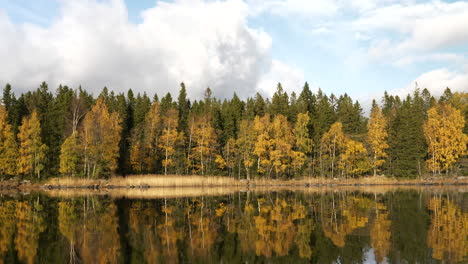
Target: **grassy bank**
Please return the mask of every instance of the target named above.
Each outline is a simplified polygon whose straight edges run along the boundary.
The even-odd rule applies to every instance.
[[[404,185],[468,185],[468,177],[436,177],[412,179],[404,179],[383,177],[343,178],[328,178],[320,177],[316,178],[308,177],[299,179],[283,180],[261,178],[263,179],[245,180],[239,180],[229,177],[186,175],[130,175],[125,177],[117,176],[106,179],[62,178],[53,178],[40,183],[33,183],[16,181],[12,180],[8,181],[0,181],[0,189],[67,189],[71,188],[78,189],[106,189],[143,188],[168,187],[175,188],[190,187],[194,188],[213,187],[251,187],[256,186],[275,187],[288,186],[311,187],[340,186],[384,186],[395,185],[399,186]]]
[[[180,187],[203,187],[268,186],[302,186],[306,187],[317,186],[362,186],[395,185],[468,185],[468,177],[454,177],[448,178],[444,177],[413,179],[403,179],[383,177],[371,177],[340,179],[334,178],[314,178],[310,177],[299,179],[284,180],[270,179],[240,180],[229,177],[208,176],[162,175],[132,175],[125,177],[118,176],[105,180],[97,180],[70,178],[56,178],[48,180],[43,186],[50,188],[105,188],[109,189],[126,188]]]

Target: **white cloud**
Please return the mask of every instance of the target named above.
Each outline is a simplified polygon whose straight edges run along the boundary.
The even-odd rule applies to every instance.
[[[411,93],[415,90],[416,86],[421,89],[427,88],[433,96],[440,96],[448,86],[453,92],[460,91],[468,91],[468,71],[452,71],[446,68],[440,68],[422,74],[413,80],[405,87],[400,88],[393,91],[388,91],[392,94],[397,95],[401,97],[405,97],[406,95]]]
[[[189,95],[197,97],[201,95],[206,87],[210,86],[216,96],[230,96],[234,90],[241,96],[251,95],[265,83],[278,62],[271,59],[271,37],[261,30],[252,28],[247,25],[248,5],[241,0],[213,1],[207,2],[199,0],[177,0],[173,2],[158,2],[153,8],[145,10],[142,14],[142,23],[134,24],[129,22],[126,7],[122,0],[103,1],[89,0],[87,1],[63,1],[60,15],[48,28],[30,24],[13,25],[5,14],[0,14],[0,56],[2,60],[0,67],[0,80],[10,82],[17,91],[24,91],[37,87],[40,82],[47,81],[53,87],[61,83],[76,87],[81,84],[85,88],[96,92],[106,86],[113,90],[124,91],[131,87],[134,91],[162,94],[168,92],[177,93],[179,83],[183,80],[187,84]],[[297,72],[285,70],[275,81],[288,81],[298,77]]]
[[[448,48],[468,44],[468,30],[466,26],[468,23],[468,2],[461,1],[450,3],[438,1],[434,1],[423,3],[414,3],[411,1],[407,3],[401,3],[375,7],[375,8],[352,21],[352,29],[358,32],[364,32],[373,36],[373,41],[369,49],[369,55],[376,60],[389,59],[394,60],[398,60],[410,53],[423,54],[433,52],[439,49]]]
[[[264,94],[268,96],[272,96],[276,90],[278,82],[281,82],[283,89],[289,93],[294,92],[298,93],[302,88],[304,84],[304,75],[302,71],[296,67],[292,67],[282,62],[277,60],[273,60],[272,63],[270,72],[266,74],[261,78],[258,86],[260,91]]]
[[[312,1],[308,0],[271,0],[267,1],[261,0],[246,0],[246,1],[250,7],[252,15],[257,15],[261,13],[269,13],[274,15],[283,16],[294,16],[299,15],[304,17],[323,16],[328,16],[335,15],[338,11],[340,7],[338,1],[334,0],[316,0]]]

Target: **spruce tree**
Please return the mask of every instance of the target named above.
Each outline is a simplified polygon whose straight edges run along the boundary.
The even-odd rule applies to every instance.
[[[272,99],[270,108],[270,112],[273,116],[282,114],[280,115],[288,116],[289,110],[289,99],[288,95],[283,89],[281,83],[278,83],[276,91],[273,96]]]
[[[179,93],[177,105],[179,114],[179,118],[178,131],[181,132],[186,133],[188,126],[188,118],[190,111],[190,102],[187,98],[187,94],[185,85],[183,82],[179,85],[181,86]]]

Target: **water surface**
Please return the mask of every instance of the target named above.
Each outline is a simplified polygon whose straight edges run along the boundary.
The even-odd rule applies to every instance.
[[[41,194],[17,194],[0,196],[0,263],[342,263],[466,263],[468,259],[468,192],[432,189],[420,190],[394,190],[383,192],[340,190],[315,192],[293,191],[265,191],[234,192],[222,195],[172,198],[142,199],[117,198],[106,195],[70,195],[66,198]]]

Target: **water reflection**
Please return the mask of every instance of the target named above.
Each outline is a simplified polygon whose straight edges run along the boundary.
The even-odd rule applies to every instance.
[[[260,263],[264,262],[319,263],[401,263],[425,263],[432,262],[459,263],[468,261],[468,218],[466,193],[441,193],[408,191],[390,192],[383,194],[352,192],[332,192],[320,194],[309,194],[283,191],[266,193],[236,193],[227,196],[146,200],[112,199],[104,197],[89,197],[60,199],[39,195],[30,195],[15,199],[6,197],[0,197],[0,263],[214,263]]]

